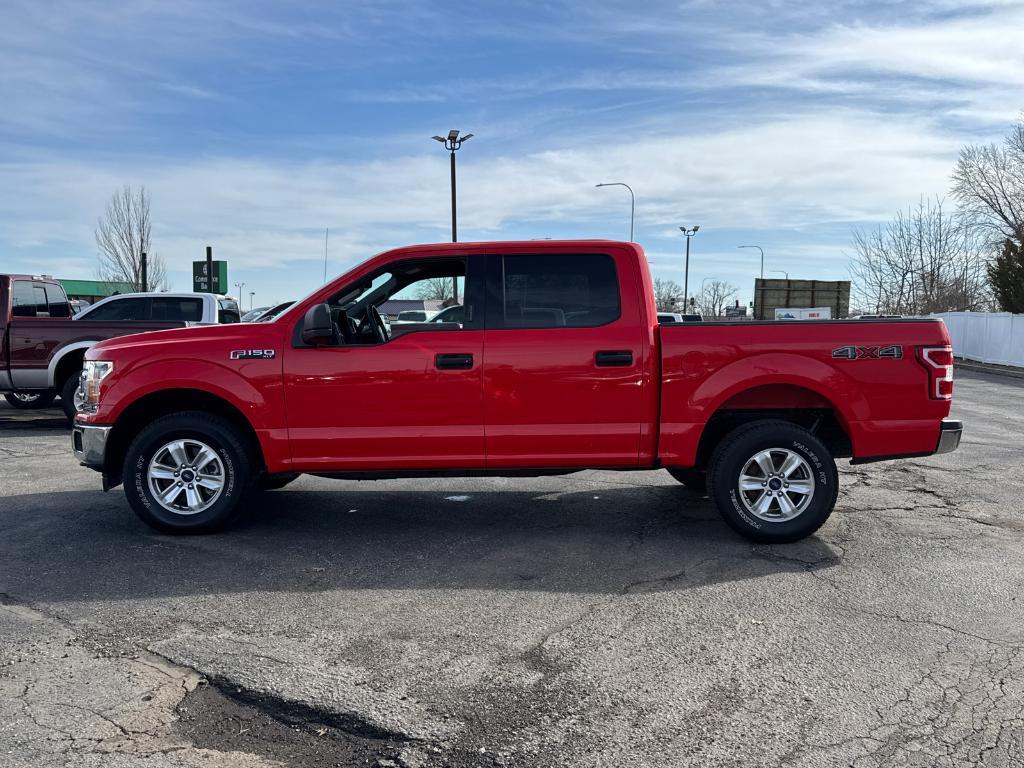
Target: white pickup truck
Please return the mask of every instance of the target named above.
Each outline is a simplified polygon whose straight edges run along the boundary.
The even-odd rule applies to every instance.
[[[76,320],[131,321],[158,321],[183,322],[202,325],[207,324],[236,323],[240,321],[240,311],[236,301],[228,297],[205,293],[128,293],[107,297],[84,309],[76,316]]]

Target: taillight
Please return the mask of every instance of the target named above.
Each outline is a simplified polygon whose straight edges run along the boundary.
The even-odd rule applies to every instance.
[[[918,358],[928,371],[929,375],[929,394],[932,399],[948,400],[952,399],[953,385],[953,354],[950,345],[940,347],[918,347]]]

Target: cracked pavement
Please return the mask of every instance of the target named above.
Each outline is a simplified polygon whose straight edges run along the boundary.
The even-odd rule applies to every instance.
[[[103,494],[96,474],[74,464],[54,409],[28,416],[0,408],[0,764],[16,766],[454,765],[555,766],[1021,766],[1024,756],[1024,380],[958,371],[954,412],[967,426],[959,452],[943,456],[843,468],[837,511],[814,538],[786,546],[753,545],[733,535],[709,505],[663,473],[584,472],[561,478],[344,482],[304,477],[283,491],[268,493],[238,527],[217,536],[177,538],[157,534],[135,519],[119,490]]]

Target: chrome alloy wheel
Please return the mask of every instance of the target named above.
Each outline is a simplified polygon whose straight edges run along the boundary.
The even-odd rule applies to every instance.
[[[213,449],[201,441],[186,438],[168,442],[155,452],[147,467],[147,478],[150,491],[155,500],[166,510],[181,515],[193,515],[205,511],[221,497],[225,483],[225,471],[221,459]]]
[[[12,394],[15,399],[25,404],[31,404],[37,402],[41,396],[36,393],[30,393],[14,392]]]
[[[814,475],[808,462],[798,454],[785,448],[770,448],[759,452],[746,462],[740,474],[738,485],[739,497],[747,511],[758,518],[770,522],[784,522],[794,519],[804,512],[812,501],[815,489]]]

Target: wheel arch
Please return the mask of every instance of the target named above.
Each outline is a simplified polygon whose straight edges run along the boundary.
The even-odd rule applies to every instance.
[[[794,383],[761,382],[724,395],[704,425],[697,446],[695,466],[705,468],[713,450],[724,437],[738,427],[758,421],[777,420],[789,422],[801,427],[816,435],[836,458],[853,456],[852,435],[848,419],[849,412],[816,387]]]
[[[112,487],[120,482],[123,463],[130,443],[145,425],[163,416],[184,411],[202,411],[220,416],[238,429],[244,442],[259,463],[258,472],[266,471],[266,462],[262,444],[256,430],[240,410],[227,400],[206,390],[187,388],[169,388],[154,391],[142,396],[125,407],[115,422],[108,438],[104,458],[104,473],[109,479],[108,486]]]
[[[59,349],[50,361],[48,365],[47,380],[50,387],[55,389],[60,387],[68,373],[76,368],[81,369],[86,351],[100,341],[96,340],[73,342]]]

